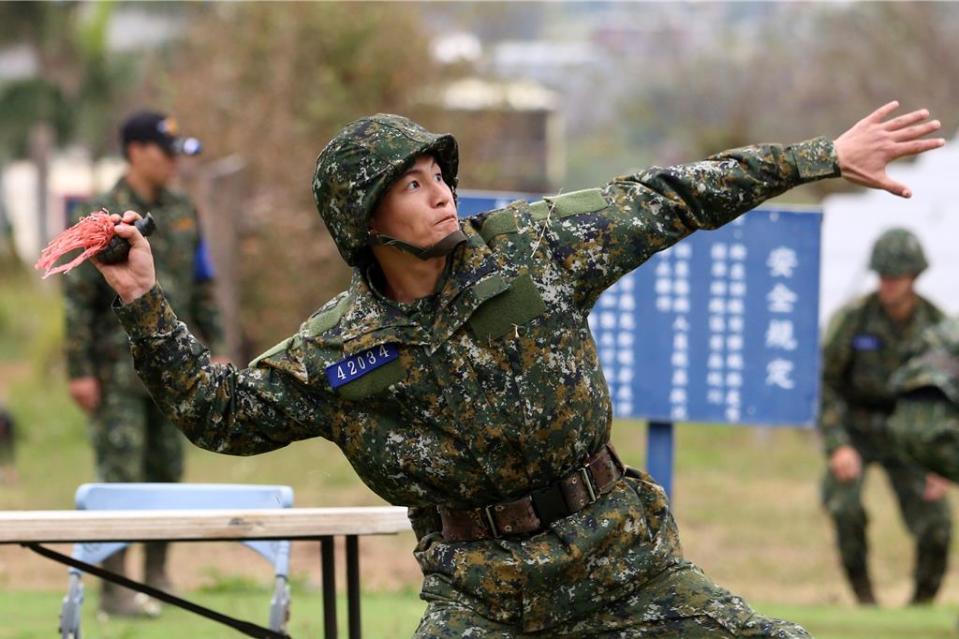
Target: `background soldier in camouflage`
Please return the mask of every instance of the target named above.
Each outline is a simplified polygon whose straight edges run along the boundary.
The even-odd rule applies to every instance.
[[[834,522],[842,566],[859,603],[875,604],[875,598],[867,567],[866,513],[861,500],[865,466],[876,463],[884,469],[895,492],[903,518],[916,541],[915,587],[912,603],[931,602],[939,588],[946,568],[951,531],[951,515],[945,495],[945,482],[904,459],[892,441],[887,422],[895,401],[887,381],[906,358],[906,345],[943,317],[940,309],[914,291],[915,278],[928,267],[919,239],[905,229],[891,229],[882,234],[873,247],[869,265],[880,277],[879,290],[840,309],[829,324],[823,350],[823,395],[819,424],[829,465],[822,482],[822,501]]]
[[[70,394],[91,417],[91,433],[99,482],[179,482],[183,472],[183,438],[155,406],[135,372],[125,333],[109,308],[115,294],[89,262],[69,273],[65,281],[66,343]],[[140,112],[130,117],[121,128],[121,144],[129,169],[110,191],[75,209],[74,222],[81,216],[102,208],[115,212],[133,209],[152,212],[158,226],[152,244],[158,259],[158,278],[177,313],[195,329],[215,352],[222,352],[222,336],[212,294],[212,270],[201,235],[196,209],[186,196],[166,188],[175,175],[177,153],[198,153],[200,144],[193,138],[177,138],[174,120],[160,113]],[[170,587],[165,571],[166,543],[153,543],[146,545],[145,578],[148,583],[164,590]],[[134,605],[132,592],[104,581],[101,609],[114,614],[136,614],[140,609]],[[103,564],[115,572],[123,572],[124,552],[120,551]]]
[[[927,330],[911,349],[911,357],[892,379],[892,386],[897,395],[896,409],[890,421],[892,435],[903,454],[930,471],[937,473],[955,482],[959,482],[959,318],[950,318]]]
[[[319,155],[313,185],[318,207],[353,275],[352,285],[309,318],[297,333],[241,369],[215,364],[178,319],[155,282],[150,246],[130,225],[137,215],[127,211],[117,232],[134,243],[127,265],[99,267],[120,296],[114,307],[129,335],[138,371],[165,412],[198,446],[227,454],[256,454],[319,435],[337,443],[365,483],[388,502],[408,507],[418,543],[415,554],[425,576],[421,596],[429,603],[416,637],[809,637],[799,626],[759,616],[683,559],[673,518],[662,490],[643,472],[623,468],[607,445],[612,419],[609,395],[586,318],[599,293],[654,254],[698,229],[718,227],[770,197],[801,183],[838,175],[907,196],[909,189],[886,178],[885,165],[896,157],[941,146],[944,141],[919,139],[940,126],[922,110],[884,122],[895,102],[862,120],[834,142],[819,138],[791,146],[763,145],[726,152],[703,162],[648,170],[590,189],[532,203],[520,202],[459,222],[456,217],[457,147],[451,135],[436,135],[399,116],[377,115],[349,124]]]

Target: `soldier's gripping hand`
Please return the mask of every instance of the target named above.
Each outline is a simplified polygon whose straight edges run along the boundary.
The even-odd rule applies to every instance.
[[[855,480],[859,477],[862,471],[862,464],[860,455],[852,446],[844,445],[836,449],[829,458],[829,466],[830,470],[834,476],[839,482],[843,483]]]
[[[886,172],[887,165],[894,160],[905,156],[914,155],[943,146],[946,141],[942,138],[923,138],[941,127],[939,120],[929,120],[929,110],[922,109],[887,120],[883,120],[899,107],[898,101],[893,101],[881,107],[858,122],[834,141],[835,148],[842,177],[854,183],[872,188],[881,188],[901,197],[910,198],[912,193],[908,187],[889,178]]]
[[[126,261],[116,264],[103,264],[94,258],[92,262],[101,273],[106,281],[116,292],[124,304],[129,304],[151,290],[156,283],[155,268],[151,249],[148,242],[133,225],[141,216],[133,211],[126,211],[122,217],[115,214],[111,216],[117,224],[114,233],[130,242],[131,247]]]
[[[950,482],[946,479],[934,473],[929,473],[926,475],[923,496],[924,501],[934,502],[943,499],[947,494]]]

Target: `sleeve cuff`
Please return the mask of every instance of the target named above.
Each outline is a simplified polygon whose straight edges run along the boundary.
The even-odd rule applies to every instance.
[[[803,182],[807,182],[832,177],[839,177],[841,173],[833,142],[825,137],[819,137],[788,146],[792,155],[800,177]]]
[[[77,363],[68,361],[67,366],[67,375],[70,380],[94,376],[94,369],[92,365],[88,363]]]
[[[143,339],[171,333],[177,326],[178,320],[174,312],[165,298],[159,285],[155,285],[149,292],[129,304],[125,304],[117,297],[113,303],[113,309],[121,324],[131,339]]]

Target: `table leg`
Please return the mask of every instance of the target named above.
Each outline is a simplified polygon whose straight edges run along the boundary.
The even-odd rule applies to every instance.
[[[349,639],[361,639],[361,631],[360,598],[361,597],[358,546],[358,536],[349,534],[346,538],[346,559],[348,599],[348,611]]]
[[[324,536],[320,538],[321,552],[321,559],[324,620],[324,639],[337,639],[336,600],[334,543],[334,536]]]

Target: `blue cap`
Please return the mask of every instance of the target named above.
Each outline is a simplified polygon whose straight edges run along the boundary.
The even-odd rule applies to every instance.
[[[151,111],[140,111],[127,118],[121,128],[120,136],[121,144],[124,150],[130,142],[154,142],[170,155],[198,155],[202,150],[202,144],[197,138],[179,136],[178,126],[175,118],[162,113]]]

